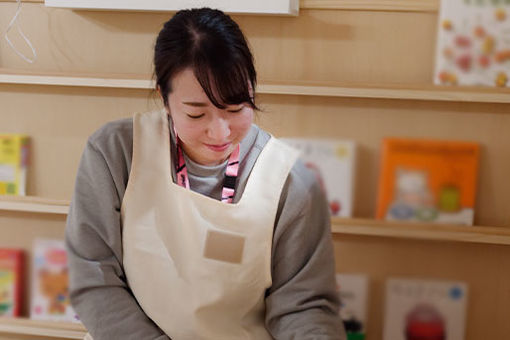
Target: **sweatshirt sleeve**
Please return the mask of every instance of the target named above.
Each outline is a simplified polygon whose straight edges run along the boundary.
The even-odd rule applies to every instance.
[[[73,197],[67,221],[66,234],[66,244],[68,252],[70,279],[70,296],[72,305],[84,325],[95,340],[128,339],[149,339],[166,340],[170,339],[146,315],[138,304],[127,285],[122,265],[122,250],[120,212],[120,207],[128,175],[127,161],[123,157],[130,152],[128,147],[123,149],[117,146],[119,138],[110,135],[105,142],[104,148],[93,144],[94,139],[89,139],[81,159],[77,175]],[[104,156],[109,152],[114,152],[115,156]],[[109,135],[103,131],[102,135]]]
[[[294,339],[298,340],[346,340],[344,327],[338,314],[339,300],[336,290],[334,258],[328,204],[314,175],[299,161],[291,171],[281,196],[273,240],[272,260],[272,287],[268,290],[266,298],[266,327],[274,338],[278,340]]]

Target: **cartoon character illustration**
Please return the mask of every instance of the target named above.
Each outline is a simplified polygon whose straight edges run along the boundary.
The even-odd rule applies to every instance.
[[[388,211],[388,218],[391,219],[403,220],[416,219],[424,221],[429,221],[437,218],[438,212],[435,206],[433,196],[429,189],[428,184],[427,172],[413,169],[397,168],[395,177],[394,200]]]
[[[59,315],[66,313],[66,309],[69,305],[68,277],[68,273],[67,269],[64,269],[59,272],[52,272],[44,269],[39,271],[40,291],[47,299],[49,303],[47,312],[50,314]]]

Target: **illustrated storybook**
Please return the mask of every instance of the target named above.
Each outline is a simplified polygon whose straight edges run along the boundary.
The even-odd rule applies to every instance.
[[[8,134],[0,134],[0,195],[26,195],[26,182],[28,161],[29,143],[28,137],[24,135]]]
[[[329,202],[330,210],[332,216],[345,217],[351,217],[353,208],[354,175],[356,159],[356,146],[353,141],[345,140],[304,138],[282,138],[281,140],[301,152],[300,158],[305,164],[316,176]]]
[[[386,296],[384,318],[383,340],[445,340],[464,340],[468,289],[464,282],[452,282],[448,281],[389,278],[386,283]]]
[[[0,248],[0,316],[15,317],[20,316],[21,306],[22,306],[23,288],[24,258],[24,254],[23,250],[19,249]]]
[[[447,141],[420,139],[387,138],[382,141],[381,164],[379,180],[379,187],[376,216],[379,219],[448,224],[473,225],[480,148],[478,143],[456,141]]]
[[[66,249],[63,241],[59,240],[35,239],[33,247],[33,256],[34,256],[32,272],[32,302],[30,315],[31,319],[58,321],[78,321],[77,317],[72,308],[70,303],[69,292],[69,281]]]
[[[481,85],[486,86],[509,87],[510,67],[510,1],[504,0],[441,0],[440,9],[436,51],[436,61],[434,79],[435,84],[454,85]]]
[[[363,274],[351,274],[337,273],[336,276],[337,288],[340,299],[340,316],[343,322],[347,335],[347,340],[364,340],[366,335],[366,330],[367,310],[369,283],[368,276]]]

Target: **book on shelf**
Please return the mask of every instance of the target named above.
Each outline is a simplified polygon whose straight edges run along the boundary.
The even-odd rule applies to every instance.
[[[20,316],[22,303],[23,291],[24,253],[22,249],[0,248],[0,317],[15,317]]]
[[[347,335],[347,340],[364,340],[366,333],[367,308],[369,287],[368,284],[369,283],[368,276],[364,274],[357,274],[337,273],[336,276],[337,288],[340,299],[340,316],[343,322]]]
[[[29,145],[29,139],[27,136],[18,134],[0,134],[0,195],[26,195],[26,182],[28,161]]]
[[[356,144],[351,140],[328,139],[304,138],[281,138],[282,141],[299,150],[301,154],[300,158],[304,163],[315,175],[321,187],[327,198],[332,216],[343,217],[351,217],[353,208],[353,193],[355,176],[354,175],[356,159]]]
[[[438,340],[442,339],[455,340],[464,340],[468,288],[465,282],[395,278],[391,278],[386,281],[386,290],[383,335],[383,340]]]
[[[510,38],[510,2],[506,0],[440,0],[439,20],[436,49],[436,61],[434,79],[435,84],[460,85],[476,85],[506,87],[510,86]]]
[[[471,142],[431,140],[425,139],[393,138],[387,138],[382,141],[381,163],[376,217],[380,219],[416,222],[468,225],[473,225],[478,172],[479,154],[479,144]]]
[[[62,321],[78,322],[78,318],[71,306],[68,287],[69,283],[67,256],[64,241],[47,239],[35,239],[33,247],[32,286],[30,318],[35,320]]]

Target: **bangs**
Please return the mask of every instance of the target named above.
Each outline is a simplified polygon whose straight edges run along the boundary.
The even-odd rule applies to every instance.
[[[231,58],[221,59],[221,55],[216,58],[198,53],[195,57],[193,68],[194,74],[209,99],[213,105],[221,109],[225,109],[229,105],[236,105],[246,103],[252,108],[258,110],[255,104],[254,97],[255,84],[254,77],[249,75],[250,69],[243,61],[235,60]]]

